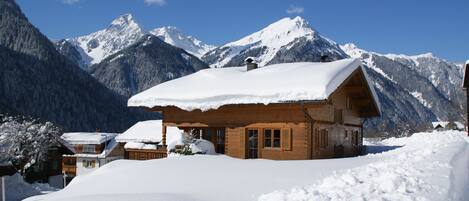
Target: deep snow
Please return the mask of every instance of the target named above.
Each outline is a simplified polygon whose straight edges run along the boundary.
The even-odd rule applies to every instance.
[[[33,197],[27,200],[77,200],[81,201],[102,199],[107,200],[202,200],[206,201],[217,200],[262,200],[386,200],[463,200],[469,196],[469,180],[468,176],[469,160],[469,142],[465,132],[447,131],[430,133],[418,133],[406,138],[395,138],[374,142],[367,142],[372,153],[365,156],[339,159],[293,161],[251,160],[234,159],[223,155],[207,156],[201,155],[169,158],[146,161],[135,161],[121,160],[113,162],[88,175],[77,177],[66,189],[45,196]]]

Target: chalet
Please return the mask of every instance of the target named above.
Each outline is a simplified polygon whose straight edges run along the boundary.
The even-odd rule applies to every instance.
[[[62,171],[69,181],[76,176],[86,174],[95,170],[101,166],[111,161],[123,158],[124,153],[124,149],[119,149],[118,144],[115,140],[117,134],[111,133],[82,133],[77,132],[73,133],[64,133],[61,137],[65,142],[72,145],[73,147],[74,154],[66,155],[63,156],[62,165]]]
[[[468,122],[467,121],[467,125],[469,125],[469,74],[468,76],[469,72],[468,70],[469,66],[469,60],[467,60],[464,67],[464,74],[463,83],[463,87],[466,91],[466,99],[468,107],[467,108],[467,114],[466,118]],[[469,128],[468,130],[468,137],[469,135]]]
[[[461,131],[465,130],[465,125],[462,123],[458,121],[450,121],[452,122],[444,121],[440,121],[438,122],[432,122],[433,128],[435,130],[443,131],[444,130],[457,130]]]
[[[116,140],[119,144],[119,146],[123,147],[125,151],[124,157],[125,159],[140,160],[145,160],[152,159],[163,158],[167,156],[167,148],[162,145],[162,120],[150,120],[146,121],[138,122],[123,133],[117,136]],[[166,140],[172,143],[179,143],[174,140],[180,139],[182,135],[182,131],[175,127],[167,127],[167,133],[170,139]],[[173,137],[174,141],[170,138]]]
[[[214,142],[216,151],[233,157],[246,159],[259,158],[282,160],[327,158],[353,156],[358,154],[362,145],[364,118],[380,116],[380,103],[363,67],[359,59],[347,59],[324,63],[305,62],[278,64],[259,67],[249,58],[247,66],[239,67],[205,69],[190,75],[157,85],[130,98],[127,104],[132,107],[144,107],[151,111],[159,112],[163,115],[162,138],[162,146],[166,145],[167,126],[173,126],[192,134]]]
[[[438,122],[432,122],[433,129],[436,130],[442,131],[443,130],[447,130],[447,125],[448,127],[449,122],[444,121],[440,121]]]

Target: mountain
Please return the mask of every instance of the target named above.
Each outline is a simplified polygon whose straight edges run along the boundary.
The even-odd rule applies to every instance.
[[[263,66],[269,64],[290,62],[299,61],[319,61],[322,56],[327,56],[333,60],[341,59],[347,56],[341,49],[337,43],[322,36],[316,31],[301,17],[292,18],[284,18],[270,25],[259,31],[249,35],[237,41],[231,42],[210,51],[201,58],[213,67],[239,66],[244,64],[244,59],[249,56],[257,58],[260,65]]]
[[[208,68],[208,65],[201,61],[196,57],[181,49],[166,43],[154,35],[147,34],[135,43],[128,47],[108,57],[98,64],[91,66],[89,72],[98,80],[114,91],[123,96],[129,98],[130,96],[163,82],[193,73],[201,69]]]
[[[115,19],[107,28],[87,35],[74,38],[58,40],[55,44],[56,48],[61,53],[84,69],[87,70],[89,66],[99,63],[109,56],[128,47],[137,41],[146,34],[152,34],[158,37],[167,43],[185,50],[189,53],[200,58],[203,54],[216,47],[205,43],[192,36],[187,35],[175,27],[169,26],[154,29],[146,33],[139,25],[131,14],[125,14]]]
[[[76,47],[77,51],[81,53],[81,59],[83,64],[82,67],[86,69],[90,65],[101,62],[105,58],[127,47],[135,42],[142,37],[144,33],[131,14],[125,14],[115,19],[107,28],[87,35],[69,39],[65,39]],[[62,43],[56,43],[56,44],[60,50]],[[64,55],[68,57],[70,55]]]
[[[59,53],[55,48],[54,44],[47,39],[38,29],[31,25],[14,0],[1,0],[0,5],[0,104],[1,113],[9,113],[34,117],[53,122],[63,127],[65,131],[94,131],[98,128],[104,131],[118,132],[127,128],[143,116],[138,112],[127,108],[125,99],[106,88],[92,77]]]
[[[439,120],[446,121],[464,121],[464,112],[466,107],[464,94],[460,87],[462,80],[462,76],[461,67],[455,64],[436,57],[429,53],[420,55],[413,56],[389,54],[382,54],[366,51],[359,48],[352,44],[347,44],[341,47],[352,57],[361,59],[366,67],[380,96],[381,101],[385,103],[383,106],[383,116],[372,120],[368,122],[367,127],[372,128],[377,128],[379,124],[383,128],[374,131],[391,131],[396,128],[400,127],[405,132],[421,131],[422,129],[431,127],[431,122]]]
[[[185,34],[181,31],[175,27],[169,26],[158,28],[150,31],[150,33],[158,37],[165,42],[172,45],[183,49],[189,53],[200,58],[207,52],[215,48],[215,46],[206,44],[203,42],[191,36]]]

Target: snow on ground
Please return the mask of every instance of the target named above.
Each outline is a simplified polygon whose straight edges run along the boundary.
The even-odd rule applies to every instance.
[[[121,160],[110,163],[90,174],[78,177],[65,189],[55,193],[28,199],[28,201],[51,200],[85,201],[90,200],[160,200],[169,201],[182,200],[186,201],[197,200],[209,201],[214,200],[238,201],[249,200],[292,200],[296,201],[305,200],[463,200],[469,196],[469,179],[467,173],[469,169],[469,142],[465,132],[445,131],[430,133],[418,133],[406,138],[393,138],[381,141],[367,141],[370,154],[359,157],[335,159],[292,161],[252,160],[235,159],[222,155],[200,155],[175,157],[146,161],[137,161]]]
[[[367,157],[380,159],[378,161],[359,167],[343,171],[338,171],[327,177],[311,185],[295,187],[288,190],[275,191],[261,196],[259,201],[283,201],[292,200],[296,201],[309,200],[464,200],[469,198],[469,177],[468,173],[469,167],[469,149],[467,137],[463,137],[466,132],[446,131],[447,132],[418,133],[408,138],[392,138],[379,143],[391,146],[404,146],[385,153],[368,155]]]
[[[6,176],[5,179],[5,190],[6,200],[11,201],[18,201],[28,197],[31,196],[37,195],[41,193],[38,189],[34,188],[30,183],[25,182],[19,173],[16,174],[11,176]]]

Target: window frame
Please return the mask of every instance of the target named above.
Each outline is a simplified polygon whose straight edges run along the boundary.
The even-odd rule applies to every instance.
[[[282,129],[280,128],[265,128],[263,129],[262,130],[262,139],[263,137],[262,143],[263,141],[262,148],[265,149],[274,149],[278,150],[282,149]],[[266,146],[265,139],[270,139],[270,146]],[[270,131],[270,138],[266,138],[266,131]],[[278,129],[278,137],[275,137],[275,131],[277,131]],[[276,146],[274,146],[277,139],[278,141],[278,147]]]
[[[96,153],[96,145],[90,144],[83,144],[83,147],[82,152],[85,153]],[[90,151],[91,149],[92,147],[92,151]]]
[[[328,146],[328,129],[322,128],[324,129],[319,129],[319,140],[320,138],[319,147],[321,149],[326,149]]]

